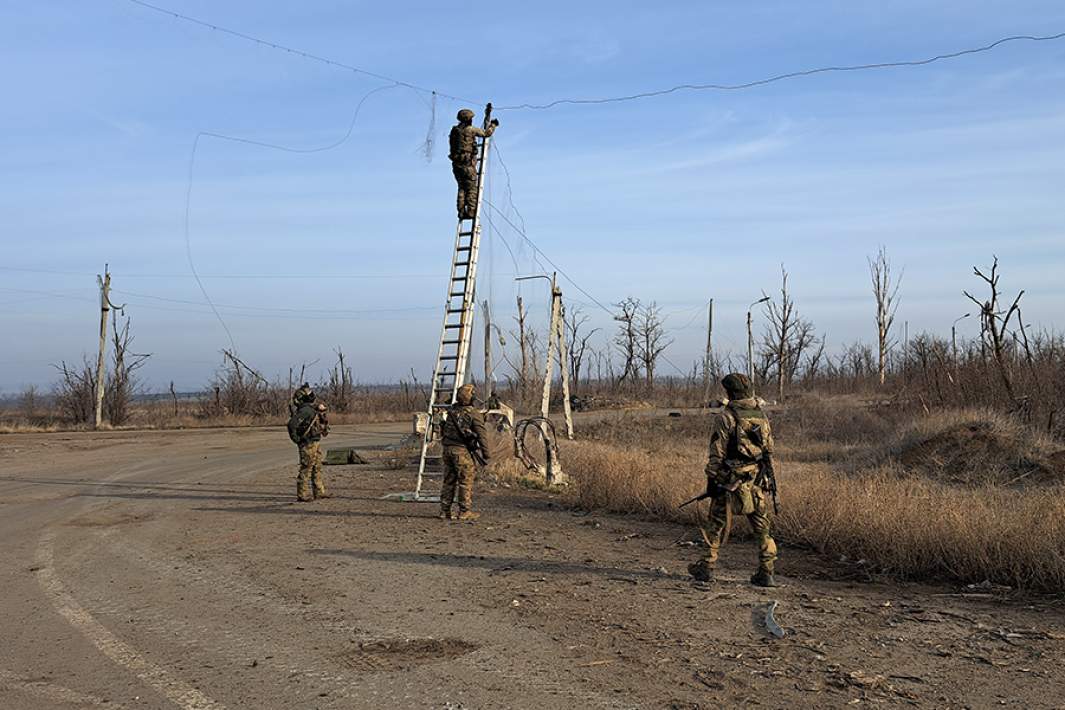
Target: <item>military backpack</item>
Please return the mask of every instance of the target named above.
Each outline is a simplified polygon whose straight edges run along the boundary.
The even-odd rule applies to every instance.
[[[290,438],[295,444],[301,444],[307,441],[318,421],[319,415],[319,411],[317,407],[304,405],[299,407],[292,415],[288,422],[287,427]]]
[[[734,460],[753,462],[761,461],[766,454],[766,432],[768,428],[768,419],[759,407],[743,408],[730,403],[727,408],[733,415],[736,422],[732,435],[729,440],[727,458]]]

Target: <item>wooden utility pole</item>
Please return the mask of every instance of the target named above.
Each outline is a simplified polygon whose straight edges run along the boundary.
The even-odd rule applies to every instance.
[[[488,300],[484,300],[482,304],[484,320],[484,400],[487,402],[491,397],[493,393],[492,350],[491,321],[490,308]]]
[[[708,307],[708,321],[707,338],[704,363],[704,404],[709,402],[712,384],[711,370],[712,360],[712,340],[713,318],[713,300],[711,297]]]
[[[121,310],[122,307],[115,307],[110,300],[110,291],[111,285],[110,276],[107,263],[105,265],[105,273],[103,277],[98,276],[98,281],[100,292],[101,311],[98,358],[96,370],[96,388],[94,420],[94,428],[99,429],[102,423],[102,411],[105,386],[105,364],[108,318],[110,309],[114,307]]]

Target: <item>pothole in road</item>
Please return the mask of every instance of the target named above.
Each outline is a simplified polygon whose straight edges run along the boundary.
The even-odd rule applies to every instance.
[[[125,513],[121,514],[107,514],[85,515],[72,519],[65,524],[74,527],[107,527],[138,523],[147,521],[153,518],[155,514],[132,514]]]
[[[429,664],[449,660],[473,652],[480,647],[476,644],[458,639],[441,639],[424,638],[420,639],[384,639],[360,643],[357,648],[341,655],[341,660],[344,665],[356,670],[376,672],[403,670],[413,666]]]

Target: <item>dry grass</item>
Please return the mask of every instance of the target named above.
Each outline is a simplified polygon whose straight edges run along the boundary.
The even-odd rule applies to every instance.
[[[1008,486],[984,474],[986,449],[974,448],[966,459],[967,439],[961,438],[951,465],[967,468],[944,478],[941,467],[905,466],[906,455],[975,425],[996,434],[995,443],[1014,447],[998,455],[1004,460],[1053,460],[1062,447],[1046,438],[1026,436],[1024,426],[986,412],[970,410],[908,422],[860,410],[853,405],[831,407],[834,417],[823,412],[807,427],[794,411],[778,416],[779,474],[782,512],[776,524],[779,537],[787,543],[811,547],[827,555],[865,561],[869,567],[903,578],[976,583],[986,581],[1045,592],[1065,589],[1065,482],[1060,479],[1037,486]],[[564,442],[563,464],[577,483],[569,494],[577,507],[643,515],[686,523],[698,521],[694,506],[679,512],[675,506],[702,491],[704,458],[702,440],[694,435],[705,430],[705,417],[686,415],[687,422],[647,417],[614,418],[591,427],[592,441]],[[844,454],[816,461],[819,450],[843,448]],[[795,431],[802,431],[810,442],[794,447],[788,439]],[[812,436],[815,426],[829,441],[816,441]]]

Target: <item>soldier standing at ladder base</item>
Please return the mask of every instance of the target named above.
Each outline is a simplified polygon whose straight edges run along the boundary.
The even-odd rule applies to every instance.
[[[491,136],[499,124],[498,120],[493,119],[482,129],[472,125],[475,114],[471,109],[462,109],[457,113],[458,124],[452,127],[449,136],[449,158],[452,162],[453,172],[458,185],[457,208],[459,219],[473,219],[476,213],[477,203],[477,166],[478,150],[477,139]]]
[[[448,521],[452,516],[451,509],[456,497],[459,508],[458,521],[475,521],[480,515],[471,510],[472,500],[472,491],[478,465],[485,465],[490,458],[484,415],[473,407],[476,391],[474,385],[466,384],[458,389],[455,404],[449,408],[441,429],[441,439],[445,472],[440,495],[441,510],[439,517]]]

